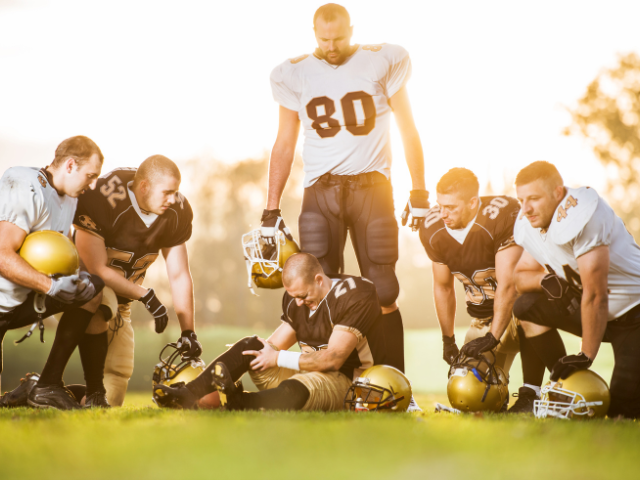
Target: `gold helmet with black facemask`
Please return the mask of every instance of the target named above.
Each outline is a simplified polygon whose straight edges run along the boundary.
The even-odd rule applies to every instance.
[[[186,360],[181,357],[181,352],[178,348],[176,343],[168,343],[161,351],[159,357],[160,362],[155,367],[152,380],[154,386],[160,384],[169,386],[180,382],[189,383],[202,373],[205,369],[205,362],[199,358]],[[154,403],[158,404],[156,398],[157,392],[153,388],[153,397]],[[166,357],[164,355],[168,348],[170,352]]]
[[[408,409],[412,396],[411,384],[407,377],[399,370],[393,367],[385,365],[376,365],[367,369],[357,378],[353,382],[346,395],[344,404],[346,410],[359,411],[404,412]]]
[[[449,370],[449,378],[447,388],[447,394],[452,407],[464,412],[492,411],[496,412],[500,411],[508,398],[508,379],[501,368],[495,365],[495,358],[490,351],[476,358],[467,356],[461,353],[455,358]]]

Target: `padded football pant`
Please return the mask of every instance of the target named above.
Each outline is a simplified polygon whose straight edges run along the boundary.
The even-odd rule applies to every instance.
[[[54,298],[49,296],[45,296],[44,306],[45,312],[40,314],[35,311],[34,300],[36,292],[32,291],[24,302],[9,312],[0,314],[0,375],[2,371],[3,356],[2,351],[2,345],[4,337],[7,331],[31,325],[47,317],[81,307],[88,302],[66,304],[58,301]],[[91,280],[94,285],[97,295],[103,291],[104,283],[101,278],[94,275]]]
[[[223,362],[227,367],[234,381],[238,380],[248,371],[252,380],[260,391],[276,388],[286,381],[295,380],[304,386],[309,392],[309,398],[300,410],[312,410],[333,411],[342,409],[347,391],[351,385],[352,381],[340,372],[300,372],[280,367],[273,367],[261,372],[250,370],[250,363],[255,357],[241,354],[248,350],[261,350],[265,346],[254,336],[241,339],[210,363],[202,374],[188,384],[187,388],[199,398],[216,390],[212,385],[213,378],[212,374],[215,362]],[[254,405],[260,403],[253,400]]]
[[[609,321],[603,338],[603,342],[612,343],[615,364],[610,384],[611,402],[608,415],[613,418],[619,415],[630,418],[640,418],[640,305],[614,320]],[[581,337],[582,333],[581,313],[579,309],[572,316],[562,311],[542,293],[526,293],[517,299],[514,308],[514,314],[521,320],[553,328],[557,328]]]
[[[131,303],[116,305],[118,307],[110,306],[116,314],[109,320],[108,333],[109,344],[105,363],[104,378],[104,384],[107,394],[107,398],[111,406],[123,406],[129,380],[132,376],[134,364],[134,332],[131,323]],[[103,305],[107,300],[107,294],[103,298]],[[105,290],[112,290],[107,287]]]
[[[515,358],[519,351],[519,343],[517,327],[518,327],[518,320],[513,316],[510,322],[500,340],[500,344],[494,349],[495,357],[495,364],[500,367],[508,378],[511,367]],[[464,345],[477,338],[485,336],[491,329],[492,317],[482,319],[472,318],[470,326],[465,336]]]

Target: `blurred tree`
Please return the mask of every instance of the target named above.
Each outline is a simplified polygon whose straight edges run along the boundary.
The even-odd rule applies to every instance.
[[[613,67],[602,70],[590,84],[575,108],[570,110],[572,117],[572,124],[563,131],[567,135],[578,135],[586,138],[597,157],[607,168],[608,182],[607,197],[636,239],[640,241],[640,220],[633,211],[640,200],[640,184],[638,178],[640,171],[640,57],[636,52],[618,56],[617,64]]]

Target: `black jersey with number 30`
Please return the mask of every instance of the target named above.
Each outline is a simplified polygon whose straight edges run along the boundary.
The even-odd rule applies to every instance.
[[[98,236],[104,239],[107,250],[109,266],[134,283],[142,284],[148,267],[158,258],[160,249],[172,247],[186,242],[191,237],[193,213],[190,205],[185,197],[177,193],[176,202],[147,227],[134,206],[130,197],[131,193],[128,188],[135,175],[136,169],[122,168],[113,171],[99,178],[95,190],[89,190],[80,196],[74,220],[74,227]],[[130,300],[118,297],[119,302],[124,303]]]
[[[454,276],[464,283],[468,314],[475,318],[487,318],[493,316],[493,301],[497,283],[495,271],[495,256],[500,250],[515,245],[513,236],[514,226],[520,207],[516,199],[506,196],[481,196],[481,204],[475,221],[462,244],[449,234],[439,214],[439,207],[434,207],[426,218],[420,233],[421,241],[430,259],[434,262],[446,265]]]
[[[328,348],[329,339],[334,329],[341,329],[352,333],[357,337],[358,343],[339,371],[351,379],[356,369],[364,369],[381,362],[384,349],[384,342],[381,329],[381,311],[375,287],[369,279],[353,276],[344,275],[334,280],[334,286],[313,313],[306,305],[298,306],[295,299],[285,292],[282,305],[283,311],[281,319],[295,330],[298,342],[303,353],[310,353]]]

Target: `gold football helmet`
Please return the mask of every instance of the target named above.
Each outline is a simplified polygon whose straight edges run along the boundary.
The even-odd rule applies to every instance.
[[[576,419],[600,417],[605,417],[608,411],[610,403],[610,393],[608,385],[602,377],[592,370],[578,370],[565,379],[557,382],[550,382],[541,388],[541,400],[534,400],[534,414],[536,418],[544,418],[551,417],[567,419]]]
[[[411,384],[407,377],[399,370],[393,367],[385,365],[375,365],[365,370],[352,384],[346,395],[344,404],[346,409],[354,411],[406,412],[411,401],[412,393]]]
[[[461,353],[454,360],[449,371],[449,379],[447,387],[447,394],[452,407],[465,412],[490,411],[499,412],[508,398],[508,379],[500,367],[495,366],[495,357],[492,363],[483,355],[478,358],[468,357]],[[486,353],[492,355],[491,351]]]
[[[155,367],[152,379],[153,385],[162,384],[169,386],[173,384],[181,382],[188,383],[193,380],[205,370],[205,362],[199,358],[191,360],[185,360],[181,358],[181,353],[176,343],[168,343],[161,351],[159,357],[160,362]],[[163,357],[167,349],[172,350],[169,355]],[[173,364],[178,360],[177,364]]]
[[[66,236],[57,232],[48,230],[42,230],[27,235],[18,254],[36,270],[41,273],[51,276],[60,275],[71,275],[77,272],[79,268],[79,258],[77,250],[72,241]]]
[[[248,275],[248,286],[255,295],[255,293],[252,287],[252,280],[258,288],[277,289],[283,287],[282,278],[282,269],[287,259],[294,254],[300,252],[299,247],[291,235],[287,232],[277,229],[277,241],[275,246],[267,245],[262,238],[259,228],[241,236]]]

